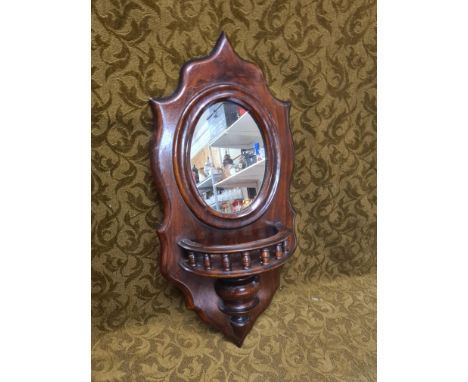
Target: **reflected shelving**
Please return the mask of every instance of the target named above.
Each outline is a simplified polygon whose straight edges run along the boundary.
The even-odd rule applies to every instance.
[[[207,205],[219,211],[227,213],[236,213],[249,205],[257,195],[262,185],[265,172],[265,166],[266,160],[263,140],[259,128],[250,114],[240,106],[232,102],[219,102],[207,108],[199,119],[192,140],[190,154],[191,166],[193,166],[193,177],[200,194]]]

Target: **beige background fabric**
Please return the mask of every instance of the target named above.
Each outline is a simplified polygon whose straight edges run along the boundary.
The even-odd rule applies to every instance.
[[[376,190],[376,3],[368,0],[272,1],[206,1],[94,0],[92,4],[92,276],[93,380],[98,381],[364,381],[375,380]],[[261,66],[273,95],[292,103],[290,118],[295,150],[295,167],[291,189],[291,201],[297,213],[295,227],[298,238],[298,247],[293,258],[283,269],[282,284],[269,309],[259,318],[241,350],[225,341],[221,335],[208,328],[190,311],[184,307],[181,294],[161,277],[158,270],[159,243],[153,229],[162,218],[160,201],[152,183],[149,161],[149,143],[152,131],[152,118],[147,104],[148,98],[171,95],[177,86],[180,66],[187,60],[210,53],[221,31],[225,31],[238,55]]]

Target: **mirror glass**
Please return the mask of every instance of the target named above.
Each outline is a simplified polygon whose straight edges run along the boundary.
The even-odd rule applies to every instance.
[[[228,214],[236,214],[249,206],[259,193],[265,174],[266,153],[260,129],[250,114],[238,104],[228,101],[216,103],[206,108],[197,122],[190,146],[190,164],[192,176],[201,197],[209,208]]]

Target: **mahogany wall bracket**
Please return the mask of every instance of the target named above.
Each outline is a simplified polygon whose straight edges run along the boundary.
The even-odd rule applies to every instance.
[[[153,177],[163,202],[164,218],[157,230],[161,245],[160,266],[161,273],[183,291],[188,308],[195,310],[202,320],[223,333],[240,347],[257,318],[268,306],[279,285],[280,270],[295,249],[294,212],[289,199],[289,189],[293,166],[293,144],[288,121],[289,103],[278,100],[270,92],[259,66],[242,59],[236,54],[223,32],[214,49],[208,56],[187,62],[181,69],[179,86],[172,96],[150,100],[155,128],[151,151]],[[209,118],[215,118],[222,105],[224,125],[221,130],[213,132],[213,125],[208,125]],[[211,153],[204,168],[196,169],[197,151]],[[207,147],[194,148],[206,129]],[[205,169],[204,180],[197,178]],[[248,143],[248,138],[259,141],[252,144]]]

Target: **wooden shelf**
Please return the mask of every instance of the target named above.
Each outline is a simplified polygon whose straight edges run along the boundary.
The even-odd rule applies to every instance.
[[[212,188],[213,184],[212,181],[212,177],[210,176],[208,177],[202,181],[196,184],[197,189],[210,188]]]
[[[279,224],[275,227],[277,232],[265,237],[262,235],[249,238],[251,241],[234,244],[211,244],[209,245],[186,239],[179,240],[177,244],[185,250],[187,256],[179,261],[179,265],[185,270],[202,276],[216,278],[222,278],[245,277],[251,275],[260,274],[283,265],[290,255],[290,250],[287,238],[291,235],[292,231]],[[223,264],[222,257],[228,257],[229,269],[224,269]],[[267,257],[267,261],[262,260],[261,251],[268,251]],[[248,265],[246,265],[240,255],[247,256]],[[204,259],[208,260],[208,264],[204,263]]]
[[[249,148],[253,147],[254,143],[259,143],[263,142],[259,128],[249,113],[245,113],[230,126],[222,131],[221,133],[210,141],[209,146],[214,147],[244,148]]]
[[[243,184],[255,182],[255,188],[257,181],[262,180],[265,170],[265,160],[260,160],[252,165],[216,183],[215,182],[215,187],[220,187],[225,188],[242,186]]]

